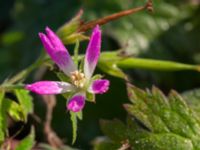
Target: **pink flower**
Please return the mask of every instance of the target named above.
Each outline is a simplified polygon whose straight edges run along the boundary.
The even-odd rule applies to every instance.
[[[98,25],[94,29],[91,36],[86,52],[84,63],[84,68],[83,72],[79,71],[73,61],[67,50],[62,42],[59,38],[50,28],[46,27],[46,34],[42,33],[38,33],[40,38],[46,51],[51,58],[65,74],[67,76],[71,79],[69,83],[61,81],[39,81],[35,83],[26,85],[25,88],[29,90],[38,94],[59,94],[67,92],[73,92],[77,93],[68,100],[67,109],[74,112],[79,112],[84,108],[86,97],[87,92],[94,94],[102,94],[106,92],[109,88],[109,84],[110,84],[109,80],[104,79],[100,79],[92,80],[92,76],[97,64],[100,55],[101,41],[101,31]]]

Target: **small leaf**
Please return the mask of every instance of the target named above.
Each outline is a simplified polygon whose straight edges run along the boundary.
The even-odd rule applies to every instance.
[[[21,141],[19,144],[18,146],[17,144],[16,150],[31,150],[35,143],[34,141],[35,137],[35,132],[33,127],[32,126],[31,133],[29,135],[22,140]]]
[[[22,107],[17,103],[14,101],[7,98],[6,100],[5,98],[4,108],[5,106],[6,110],[8,113],[12,118],[13,119],[17,121],[23,121],[24,119]]]
[[[33,112],[33,107],[32,98],[29,93],[29,91],[21,89],[17,89],[16,91],[15,89],[15,93],[19,102],[19,103],[22,108],[24,117],[24,121],[27,121],[28,114]]]
[[[7,120],[5,108],[3,107],[4,103],[4,98],[5,94],[4,91],[1,91],[0,94],[0,144],[3,142],[6,135],[6,132]]]

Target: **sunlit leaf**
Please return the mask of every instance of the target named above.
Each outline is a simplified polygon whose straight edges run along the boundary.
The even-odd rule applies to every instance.
[[[3,100],[5,101],[4,106],[6,109],[6,110],[11,117],[13,119],[17,121],[23,121],[24,119],[23,112],[22,108],[19,104],[12,100],[7,98],[8,99]]]
[[[33,107],[32,98],[29,93],[29,91],[21,89],[17,89],[16,91],[15,89],[15,93],[19,102],[19,103],[22,108],[24,117],[24,121],[27,121],[27,118],[28,114],[33,112]]]

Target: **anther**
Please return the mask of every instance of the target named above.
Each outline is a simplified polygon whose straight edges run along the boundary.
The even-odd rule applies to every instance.
[[[82,87],[84,86],[85,82],[85,75],[82,73],[78,71],[73,71],[75,72],[71,72],[71,78],[72,82],[75,86],[83,88]]]

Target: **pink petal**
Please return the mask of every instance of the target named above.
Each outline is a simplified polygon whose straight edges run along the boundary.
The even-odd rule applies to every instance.
[[[103,79],[99,79],[94,81],[93,82],[90,88],[89,87],[90,92],[94,93],[95,94],[102,94],[108,91],[110,83],[109,80]]]
[[[74,96],[73,96],[69,101],[67,105],[67,109],[73,112],[78,112],[82,110],[84,108],[85,104],[85,97],[84,96],[80,94],[79,96],[79,94]]]
[[[77,70],[76,67],[73,62],[72,59],[69,54],[67,50],[59,38],[51,29],[47,27],[46,29],[47,35],[43,34],[44,33],[39,33],[39,36],[42,42],[44,47],[51,58],[58,66],[63,72],[69,76],[70,76],[70,72]]]
[[[45,28],[46,34],[48,38],[52,43],[52,45],[53,45],[55,49],[60,50],[61,49],[66,50],[65,46],[64,45],[57,35],[48,27]]]
[[[86,78],[90,78],[92,75],[97,64],[99,56],[100,56],[101,39],[101,31],[98,25],[94,28],[94,29],[92,33],[92,36],[90,37],[90,41],[87,48],[85,58],[84,71]]]
[[[55,94],[59,94],[71,91],[74,89],[73,85],[70,84],[66,82],[62,82],[50,81],[38,81],[40,82],[36,82],[32,84],[28,84],[25,86],[25,90],[26,89],[30,91],[34,92],[38,94],[44,95]]]

